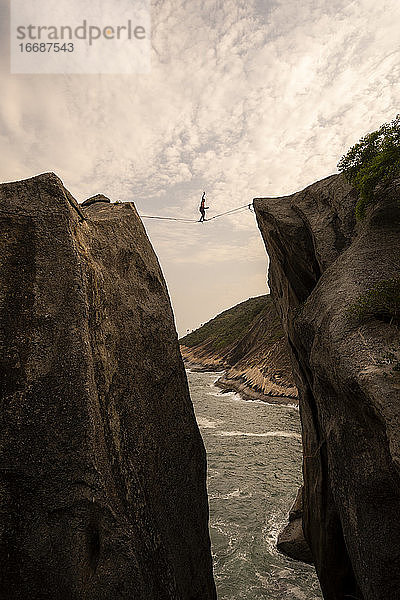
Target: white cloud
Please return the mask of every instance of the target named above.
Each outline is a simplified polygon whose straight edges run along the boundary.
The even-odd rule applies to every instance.
[[[254,196],[287,194],[335,171],[338,159],[360,136],[394,117],[398,110],[400,71],[398,31],[400,4],[397,0],[320,1],[268,0],[209,0],[199,3],[187,0],[154,0],[152,10],[152,72],[145,76],[4,76],[0,104],[0,141],[3,150],[0,176],[2,180],[22,178],[53,169],[79,200],[99,191],[115,199],[136,200],[141,211],[198,218],[197,206],[203,189],[207,191],[212,215],[249,202]],[[148,226],[163,264],[179,261],[199,265],[210,259],[232,270],[232,257],[256,247],[260,264],[265,260],[253,219],[234,216],[205,225],[202,230],[153,224]],[[250,280],[242,273],[243,297],[252,293]],[[198,295],[207,286],[216,283],[199,278]],[[260,280],[264,281],[264,271],[260,268]],[[8,45],[3,32],[2,44]]]

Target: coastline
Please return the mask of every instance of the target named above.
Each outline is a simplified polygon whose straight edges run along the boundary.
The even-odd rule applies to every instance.
[[[274,404],[298,404],[298,396],[292,393],[293,387],[288,385],[287,390],[282,386],[282,382],[278,385],[270,380],[264,379],[262,388],[258,383],[251,379],[252,375],[254,376],[254,369],[249,369],[248,373],[244,372],[238,373],[232,368],[215,358],[208,357],[196,362],[188,359],[182,352],[185,367],[195,372],[207,372],[222,373],[214,384],[224,392],[234,392],[239,394],[244,400],[255,401],[255,400]]]
[[[231,378],[224,373],[215,383],[217,387],[221,388],[224,392],[228,392],[232,391],[238,393],[246,400],[252,401],[256,400],[274,404],[298,404],[298,400],[297,396],[291,395],[286,395],[269,393],[265,393],[250,385],[243,375],[239,378]]]

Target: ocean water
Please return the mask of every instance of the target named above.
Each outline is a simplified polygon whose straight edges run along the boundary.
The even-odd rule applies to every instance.
[[[210,510],[210,530],[214,563],[214,570],[219,600],[320,600],[322,596],[313,567],[287,558],[279,553],[275,546],[278,533],[287,522],[287,515],[301,483],[301,442],[299,414],[296,406],[243,400],[239,395],[232,393],[225,394],[213,385],[218,377],[215,373],[188,372],[188,378],[197,419],[207,451],[208,461],[208,487]]]

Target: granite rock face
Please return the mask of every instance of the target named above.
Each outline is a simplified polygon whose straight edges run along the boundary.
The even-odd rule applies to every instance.
[[[85,200],[80,206],[85,208],[88,207],[93,204],[98,203],[103,203],[110,204],[111,200],[105,196],[101,194],[97,194],[97,195],[91,197]]]
[[[303,497],[304,489],[302,486],[298,492],[296,499],[289,513],[289,523],[279,535],[277,542],[277,549],[285,555],[297,560],[307,563],[312,563],[313,561],[309,546],[304,536],[303,527]]]
[[[200,600],[216,598],[209,541],[205,451],[194,416],[165,283],[158,262],[133,205],[96,202],[80,207],[54,174],[49,173],[24,181],[0,185],[0,417],[0,597],[9,600],[113,600],[131,598],[142,600]]]
[[[377,191],[377,203],[370,207],[365,219],[356,225],[354,217],[356,193],[341,176],[332,176],[288,197],[256,199],[254,203],[260,228],[270,259],[269,285],[288,339],[299,396],[303,436],[304,484],[303,528],[326,600],[353,598],[368,600],[385,600],[400,597],[400,475],[400,335],[398,323],[372,315],[363,321],[354,317],[350,308],[378,283],[400,277],[400,179]]]

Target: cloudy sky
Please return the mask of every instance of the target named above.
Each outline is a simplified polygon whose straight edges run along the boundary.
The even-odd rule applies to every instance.
[[[285,195],[336,171],[337,160],[362,135],[394,117],[399,111],[400,74],[399,45],[400,0],[189,0],[153,0],[151,10],[152,30],[151,71],[144,75],[9,75],[9,8],[6,0],[0,0],[1,68],[0,123],[0,181],[25,178],[44,171],[55,171],[78,201],[101,191],[113,200],[134,201],[140,213],[195,218],[203,189],[207,192],[210,216],[250,202],[254,196]],[[161,221],[144,221],[159,258],[170,290],[180,334],[201,324],[223,309],[249,297],[266,292],[267,260],[253,216],[249,211],[202,224]]]

